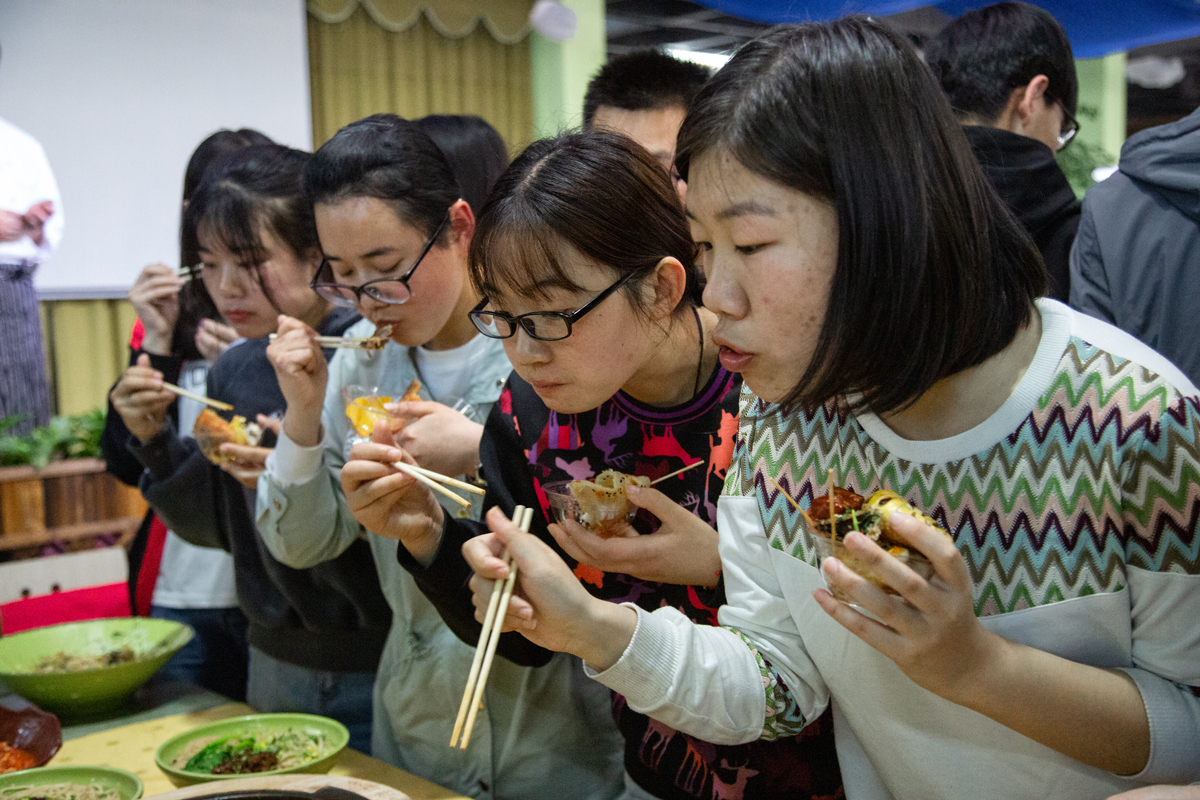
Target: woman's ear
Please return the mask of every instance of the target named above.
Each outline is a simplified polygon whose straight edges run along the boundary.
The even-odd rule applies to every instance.
[[[687,284],[687,274],[686,269],[681,262],[673,257],[663,257],[655,267],[655,278],[653,282],[655,294],[653,301],[653,316],[657,319],[669,317],[678,306],[685,293]]]
[[[451,236],[452,242],[461,246],[465,252],[469,245],[475,231],[475,217],[469,205],[465,200],[459,199],[449,209],[449,223],[452,234]]]

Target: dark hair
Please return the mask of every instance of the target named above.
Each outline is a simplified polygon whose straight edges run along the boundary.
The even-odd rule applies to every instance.
[[[616,57],[599,70],[589,83],[584,97],[583,128],[590,128],[597,109],[603,105],[633,111],[668,108],[673,106],[688,107],[696,94],[709,78],[711,73],[706,67],[677,59],[660,51],[643,50]]]
[[[312,203],[330,203],[353,197],[374,197],[390,204],[401,220],[431,235],[446,216],[450,206],[463,196],[455,175],[438,145],[415,123],[393,114],[376,114],[345,126],[315,152],[304,171],[304,187]],[[448,234],[448,226],[441,237],[444,242]]]
[[[254,129],[244,128],[236,131],[224,129],[215,132],[204,139],[193,152],[185,169],[182,200],[185,204],[192,198],[207,167],[220,156],[254,145],[274,143],[269,137]],[[194,338],[201,319],[220,319],[220,315],[211,298],[197,280],[186,282],[179,292],[179,313],[172,336],[173,350],[185,360],[201,360],[203,356],[196,347]],[[181,215],[180,266],[196,266],[200,260],[195,248],[196,238],[193,231],[186,236],[183,231],[183,215]]]
[[[676,166],[685,179],[691,162],[703,155],[725,151],[752,172],[778,184],[829,201],[836,211],[839,233],[837,263],[824,322],[812,361],[783,404],[811,409],[835,397],[861,395],[856,404],[880,413],[906,406],[942,378],[979,363],[1002,350],[1030,318],[1048,280],[1035,245],[985,180],[960,127],[930,71],[904,37],[877,21],[852,17],[829,23],[780,26],[743,46],[698,95],[679,132]]]
[[[676,257],[687,270],[687,285],[679,308],[690,307],[698,297],[694,246],[688,224],[670,179],[646,150],[622,135],[603,131],[563,134],[531,144],[499,178],[480,214],[469,254],[472,282],[484,296],[495,296],[503,285],[527,296],[544,296],[546,284],[577,291],[582,289],[565,274],[560,258],[566,244],[582,255],[621,274],[650,275],[663,257]],[[643,309],[634,282],[623,288],[636,308]]]
[[[474,115],[437,114],[424,117],[414,122],[435,142],[446,158],[458,182],[462,196],[477,216],[493,184],[509,163],[507,148],[500,134],[482,118]]]
[[[1024,2],[1003,2],[967,12],[950,23],[926,44],[925,58],[959,116],[974,115],[986,121],[994,121],[1003,111],[1013,90],[1025,86],[1038,74],[1046,75],[1049,81],[1046,96],[1048,101],[1059,100],[1072,116],[1077,112],[1078,85],[1071,45],[1062,27],[1049,12]]]
[[[202,229],[221,242],[245,264],[253,265],[254,277],[259,278],[257,266],[267,257],[260,238],[264,228],[299,257],[319,248],[312,206],[304,192],[301,181],[308,154],[285,146],[272,144],[248,147],[219,157],[207,169],[185,212],[183,230],[197,237],[195,245],[199,250],[199,235]]]

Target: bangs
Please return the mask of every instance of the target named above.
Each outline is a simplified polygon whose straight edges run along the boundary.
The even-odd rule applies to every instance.
[[[197,245],[202,247],[202,241],[216,242],[235,255],[242,264],[259,265],[268,257],[261,238],[264,220],[261,202],[231,182],[221,181],[205,196],[189,205],[189,212],[197,205],[194,223]]]
[[[473,241],[470,269],[472,283],[482,296],[493,298],[506,293],[546,300],[553,289],[560,289],[572,292],[586,291],[569,277],[562,264],[562,253],[571,246],[543,224],[539,224],[519,213],[515,213],[504,223],[490,226]]]

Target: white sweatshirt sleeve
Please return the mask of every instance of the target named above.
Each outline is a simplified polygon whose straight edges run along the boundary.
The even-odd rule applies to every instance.
[[[693,624],[676,609],[661,609],[650,614],[640,609],[638,627],[622,658],[606,671],[588,674],[625,696],[631,708],[686,733],[717,744],[736,744],[794,734],[822,713],[829,700],[828,689],[806,651],[777,578],[754,498],[723,496],[718,507],[718,528],[728,604],[720,609],[721,629]]]

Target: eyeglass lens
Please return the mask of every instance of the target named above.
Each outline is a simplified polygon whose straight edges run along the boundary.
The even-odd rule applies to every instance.
[[[536,339],[551,341],[566,338],[570,332],[569,324],[565,318],[556,314],[533,314],[520,317],[517,321],[527,334]],[[480,332],[496,338],[509,338],[515,334],[514,321],[485,311],[479,311],[472,318]]]

